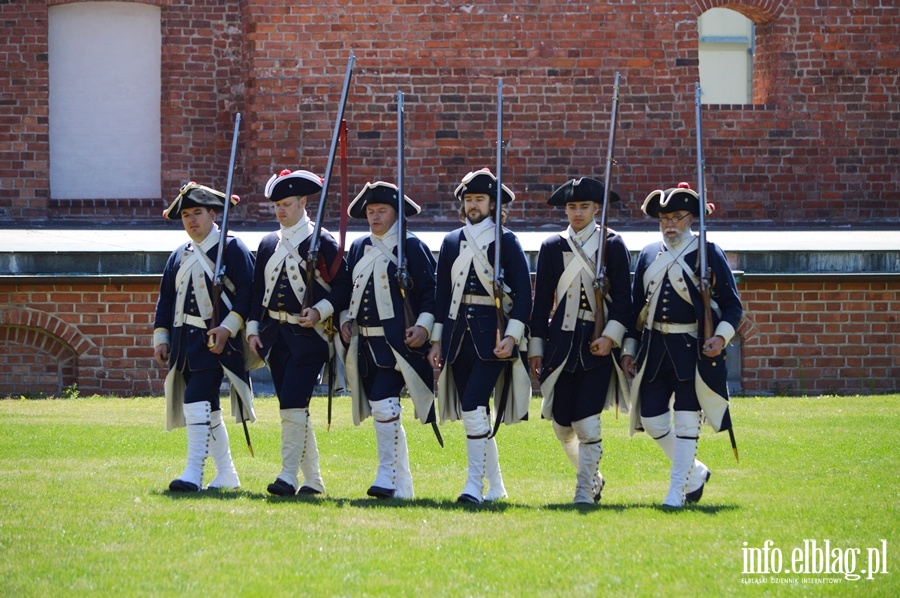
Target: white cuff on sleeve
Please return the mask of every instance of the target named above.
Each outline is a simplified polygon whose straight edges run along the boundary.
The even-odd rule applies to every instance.
[[[243,319],[240,315],[233,311],[232,311],[223,320],[220,325],[229,330],[232,338],[236,337],[242,328],[243,326]]]
[[[609,320],[603,330],[601,335],[608,337],[613,343],[614,347],[620,347],[622,343],[626,330],[626,328],[620,322],[613,320]]]
[[[154,348],[162,344],[170,344],[170,333],[168,329],[164,328],[156,328],[153,332],[153,346]]]
[[[533,337],[529,339],[528,352],[528,357],[543,357],[544,349],[544,339],[537,337]]]
[[[735,334],[735,329],[728,322],[724,321],[720,321],[715,330],[715,335],[720,336],[725,340],[725,346],[731,341]]]
[[[509,319],[504,336],[509,336],[513,338],[518,345],[525,333],[525,324],[521,321],[514,319]]]
[[[325,320],[334,314],[334,307],[328,300],[324,299],[316,303],[313,307],[320,313],[320,318],[323,322]]]
[[[432,313],[424,312],[419,315],[415,325],[420,326],[427,331],[428,335],[430,336],[435,319]]]
[[[443,323],[434,323],[431,330],[430,341],[431,343],[440,342],[442,337]]]

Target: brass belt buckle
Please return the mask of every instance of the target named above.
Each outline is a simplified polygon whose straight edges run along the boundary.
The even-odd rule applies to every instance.
[[[288,316],[289,316],[288,312],[281,310],[278,313],[278,320],[280,324],[288,323]]]

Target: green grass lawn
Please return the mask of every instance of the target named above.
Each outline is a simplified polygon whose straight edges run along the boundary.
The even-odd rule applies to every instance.
[[[628,438],[627,417],[604,414],[604,457],[600,467],[607,480],[601,507],[573,506],[574,472],[547,422],[539,420],[539,400],[533,401],[530,421],[500,429],[498,444],[509,500],[494,505],[464,506],[454,502],[465,482],[465,436],[460,422],[442,426],[446,447],[440,449],[429,427],[412,422],[408,400],[405,420],[417,498],[411,502],[377,501],[364,496],[377,467],[372,421],[353,427],[347,397],[336,398],[331,432],[325,431],[325,400],[314,399],[313,412],[327,493],[323,498],[279,498],[264,491],[280,469],[280,426],[275,398],[257,399],[258,422],[250,426],[256,457],[249,456],[240,427],[228,417],[232,448],[243,489],[180,495],[167,492],[168,482],[182,472],[186,450],[185,429],[165,433],[163,399],[0,400],[0,596],[38,596],[66,594],[166,595],[189,592],[210,595],[537,596],[900,595],[898,524],[900,397],[735,398],[732,411],[742,462],[735,462],[727,434],[715,435],[705,426],[699,456],[714,471],[701,503],[673,513],[658,507],[667,490],[668,466],[656,445],[645,435]],[[828,540],[832,568],[862,575],[854,582],[839,574],[788,574],[794,554],[810,567],[803,548],[823,547]],[[760,555],[768,539],[767,564],[782,556],[781,574],[744,574],[747,554]],[[870,580],[861,572],[874,555],[887,557]]]

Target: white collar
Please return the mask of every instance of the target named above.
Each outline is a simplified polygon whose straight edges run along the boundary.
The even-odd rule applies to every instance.
[[[592,219],[591,223],[586,226],[580,231],[576,233],[571,225],[567,228],[566,233],[568,237],[574,240],[583,246],[591,237],[597,229],[595,222]]]
[[[483,220],[477,224],[472,224],[467,217],[466,222],[466,226],[472,234],[476,238],[482,233],[493,228],[494,224],[492,217],[488,217]]]
[[[208,251],[218,243],[220,234],[220,230],[218,225],[214,223],[213,227],[208,235],[199,243],[194,243],[195,246],[204,252]]]
[[[385,234],[380,236],[373,233],[370,233],[372,237],[381,241],[387,245],[392,246],[393,242],[395,242],[399,234],[399,222],[395,221],[391,228],[386,231]]]
[[[290,238],[299,231],[305,229],[309,225],[310,221],[305,209],[300,219],[295,225],[288,227],[281,226],[282,238],[288,239]]]

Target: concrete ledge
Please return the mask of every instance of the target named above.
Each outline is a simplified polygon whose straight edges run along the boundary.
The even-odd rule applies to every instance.
[[[13,277],[51,277],[57,281],[62,276],[104,278],[159,276],[172,250],[188,238],[182,230],[150,230],[112,229],[90,230],[9,229],[0,231],[0,281]],[[900,231],[891,230],[787,231],[711,231],[707,238],[723,248],[728,255],[733,269],[741,272],[745,279],[793,276],[856,277],[900,278]],[[642,247],[661,238],[659,232],[653,231],[620,231],[634,259]],[[539,246],[552,232],[516,232],[534,271]],[[266,231],[237,231],[231,231],[254,252]],[[414,231],[436,253],[447,231]],[[347,234],[347,245],[364,232],[355,231]]]

